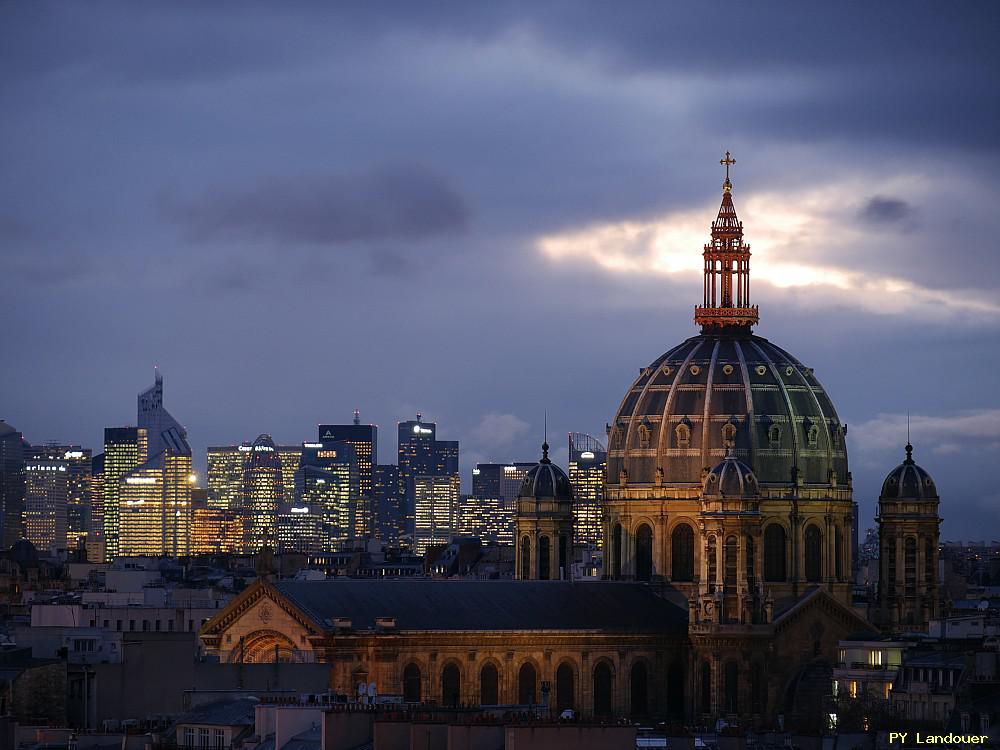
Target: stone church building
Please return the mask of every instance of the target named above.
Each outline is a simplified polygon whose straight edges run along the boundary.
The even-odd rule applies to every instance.
[[[379,694],[401,694],[406,702],[445,705],[545,705],[555,712],[570,707],[585,717],[648,717],[699,723],[729,716],[751,725],[819,728],[839,640],[874,627],[851,603],[854,507],[844,425],[815,373],[779,346],[753,333],[759,309],[750,303],[750,251],[733,203],[727,152],[722,203],[704,251],[704,302],[694,310],[701,331],[640,369],[608,427],[608,475],[604,507],[605,581],[564,581],[571,555],[573,492],[566,474],[548,459],[548,445],[523,482],[517,507],[516,581],[387,580],[269,581],[261,577],[201,630],[205,648],[225,662],[318,661],[330,664],[330,689],[351,693],[359,682],[375,683]],[[885,627],[919,626],[936,612],[937,492],[927,473],[915,465],[909,460],[888,475],[880,501],[880,531],[885,537],[883,584],[873,618]]]

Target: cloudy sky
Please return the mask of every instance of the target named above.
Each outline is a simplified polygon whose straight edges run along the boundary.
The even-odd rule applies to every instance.
[[[720,201],[720,155],[734,152],[735,201],[754,252],[753,296],[762,309],[758,331],[816,369],[846,422],[863,527],[870,524],[882,476],[901,459],[909,410],[917,459],[938,478],[947,539],[1000,538],[1000,476],[993,470],[1000,447],[1000,256],[993,199],[1000,128],[1000,5],[984,2],[680,4],[543,3],[148,4],[6,3],[0,6],[0,278],[3,291],[0,415],[33,441],[64,440],[99,447],[103,427],[135,421],[135,394],[151,382],[154,363],[165,373],[167,406],[187,427],[196,450],[269,432],[282,443],[310,439],[318,422],[348,420],[354,407],[382,428],[381,460],[393,459],[396,422],[421,411],[443,438],[462,440],[464,481],[476,460],[530,459],[538,453],[544,411],[563,462],[567,430],[601,435],[639,368],[696,331],[690,315],[700,296],[700,250]]]

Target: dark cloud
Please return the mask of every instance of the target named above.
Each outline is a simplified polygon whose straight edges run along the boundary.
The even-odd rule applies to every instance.
[[[354,175],[329,175],[265,180],[252,189],[218,190],[194,202],[178,202],[172,198],[165,199],[165,209],[168,215],[183,226],[198,240],[205,241],[232,236],[265,240],[281,245],[294,244],[328,245],[378,240],[414,241],[456,232],[465,228],[470,212],[464,199],[446,179],[424,168],[409,166],[392,166]]]
[[[860,218],[865,221],[877,224],[895,224],[911,217],[914,213],[913,207],[904,200],[883,196],[874,196],[868,200],[859,212]]]

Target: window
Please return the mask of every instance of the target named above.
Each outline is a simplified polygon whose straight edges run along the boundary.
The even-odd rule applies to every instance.
[[[730,536],[725,540],[724,553],[724,581],[727,586],[734,586],[737,581],[737,540],[735,536]]]
[[[612,675],[611,670],[607,663],[601,662],[594,667],[593,678],[593,713],[597,716],[610,716],[612,712]]]
[[[822,560],[821,537],[819,529],[814,524],[807,527],[805,534],[805,576],[807,581],[812,582],[820,582],[822,573]]]
[[[725,708],[728,713],[738,713],[738,664],[731,660],[725,663],[724,675]]]
[[[419,667],[415,663],[411,663],[404,668],[403,679],[403,685],[404,701],[408,703],[419,703],[421,700],[421,675]]]
[[[770,582],[782,582],[786,580],[786,537],[784,529],[780,524],[774,523],[765,528],[764,539],[764,580]]]
[[[925,583],[930,584],[934,582],[935,578],[935,553],[933,540],[930,538],[925,538],[924,543],[925,548],[924,553],[924,575]]]
[[[638,429],[638,440],[640,449],[648,449],[650,446],[651,431],[647,425],[641,424]]]
[[[755,581],[755,557],[754,538],[748,535],[745,540],[746,546],[746,580],[751,583]]]
[[[558,542],[559,546],[558,554],[559,576],[561,580],[569,577],[568,558],[568,549],[569,545],[567,536],[564,534],[559,536]]]
[[[225,747],[225,733],[223,729],[216,728],[213,733],[214,741],[214,747],[218,750]]]
[[[776,425],[772,425],[768,431],[768,438],[771,449],[776,449],[781,447],[781,431],[780,427]]]
[[[712,695],[712,683],[711,666],[708,661],[703,661],[701,672],[701,709],[702,713],[711,713],[712,703],[711,697]]]
[[[543,580],[550,580],[550,541],[548,536],[541,536],[538,541],[538,579]]]
[[[639,661],[634,663],[631,670],[630,679],[631,716],[644,716],[648,714],[648,671],[645,662]]]
[[[694,564],[694,537],[692,528],[688,524],[682,523],[674,528],[671,537],[671,568],[672,580],[684,582],[693,580]]]
[[[675,430],[676,444],[676,448],[687,449],[690,445],[690,428],[685,424],[678,424]]]
[[[809,427],[807,434],[808,447],[815,450],[818,446],[819,438],[819,427],[815,424]]]
[[[209,748],[209,739],[210,733],[208,728],[201,727],[198,731],[198,743],[200,748]]]
[[[916,591],[916,539],[913,537],[906,537],[904,544],[905,591],[907,595],[913,595]]]
[[[185,745],[189,748],[193,747],[195,743],[195,731],[193,727],[185,727],[184,732],[185,741]]]
[[[734,447],[737,430],[736,425],[732,423],[726,423],[722,429],[722,438],[724,447]]]
[[[454,663],[450,663],[442,669],[441,682],[441,693],[443,705],[449,707],[457,707],[460,703],[461,694],[460,675],[458,668]]]
[[[498,687],[499,681],[498,671],[495,665],[491,663],[487,663],[482,668],[480,674],[480,705],[497,705],[499,702]]]
[[[620,524],[615,524],[612,531],[611,550],[611,574],[612,578],[617,579],[621,577],[622,549],[622,540],[623,532]]]
[[[531,545],[529,537],[527,536],[522,538],[521,545],[521,578],[526,580],[531,578],[531,564],[530,560],[531,554]]]
[[[636,531],[636,579],[640,581],[650,581],[652,578],[653,564],[653,538],[652,531],[649,525],[642,523]]]
[[[536,702],[536,672],[532,664],[526,662],[521,666],[518,676],[518,702],[522,705],[534,705]]]
[[[574,708],[575,704],[574,685],[574,676],[573,669],[568,663],[562,663],[559,667],[556,673],[556,708],[559,713],[565,710]]]
[[[851,680],[849,683],[849,694],[851,698],[858,698],[858,682],[855,680]]]
[[[882,665],[882,652],[878,650],[871,650],[869,653],[869,665],[875,667]]]
[[[843,580],[843,533],[838,525],[835,529],[835,576],[838,581]]]

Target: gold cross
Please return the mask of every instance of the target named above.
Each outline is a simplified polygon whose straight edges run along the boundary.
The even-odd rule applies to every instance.
[[[726,181],[729,182],[729,170],[730,166],[736,163],[735,159],[731,157],[730,151],[726,151],[725,158],[720,160],[720,165],[724,165],[726,168]]]

